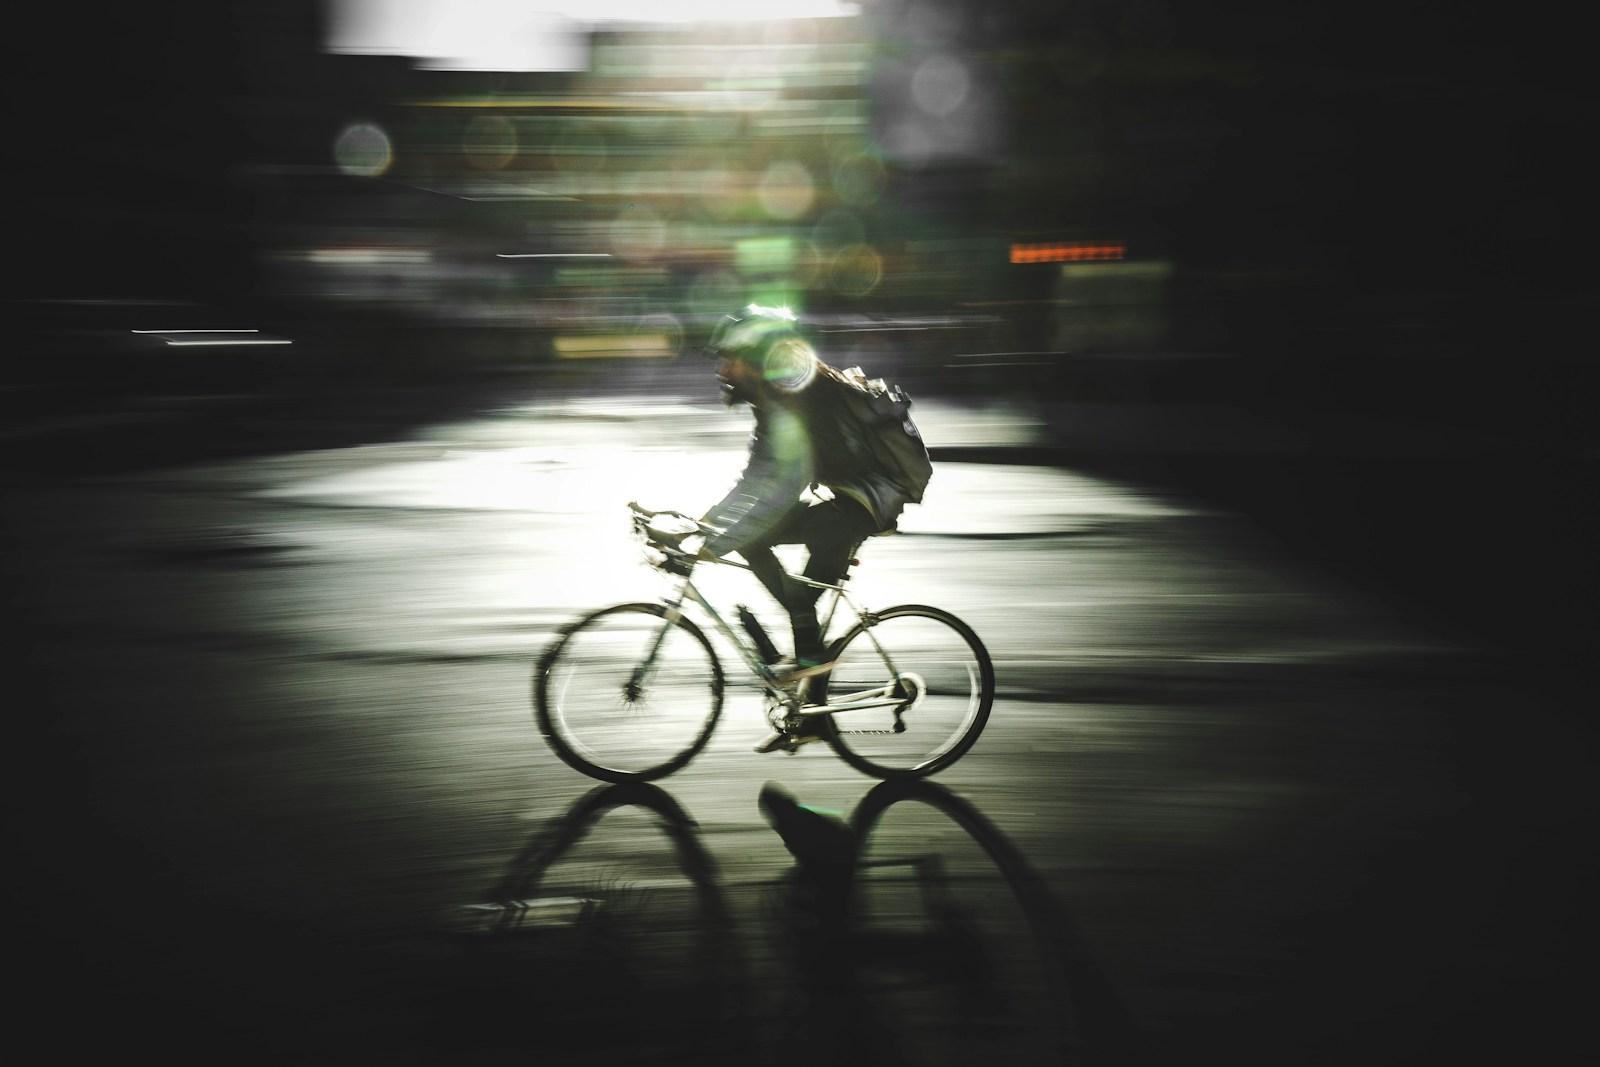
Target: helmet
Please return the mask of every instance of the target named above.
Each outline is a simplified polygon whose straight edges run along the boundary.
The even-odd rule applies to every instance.
[[[770,342],[782,336],[798,334],[798,320],[794,313],[786,307],[772,307],[750,304],[736,312],[723,316],[715,329],[705,350],[706,355],[717,358],[734,358],[751,359],[761,355]]]
[[[772,307],[750,304],[734,313],[724,316],[715,329],[704,351],[707,356],[721,359],[742,361],[758,368],[762,381],[779,392],[796,392],[809,384],[816,372],[817,358],[810,344],[801,336],[796,315],[787,307]]]

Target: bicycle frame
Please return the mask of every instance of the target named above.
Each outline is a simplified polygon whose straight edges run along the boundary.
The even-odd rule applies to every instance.
[[[676,595],[662,598],[668,612],[644,661],[636,669],[631,681],[640,685],[649,672],[668,630],[682,613],[686,600],[698,606],[720,634],[732,644],[762,687],[779,702],[791,704],[791,710],[804,717],[901,705],[906,699],[897,682],[899,675],[889,655],[871,632],[876,618],[846,592],[842,584],[823,583],[797,575],[790,575],[791,579],[832,594],[819,620],[822,632],[828,632],[841,600],[864,626],[864,632],[888,669],[889,683],[850,694],[844,701],[833,701],[821,706],[798,706],[798,696],[783,687],[748,637],[737,632],[698,588],[690,577],[685,577]],[[719,564],[750,570],[749,566],[726,560],[717,560]]]

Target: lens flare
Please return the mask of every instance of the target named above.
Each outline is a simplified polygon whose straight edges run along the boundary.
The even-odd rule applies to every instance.
[[[345,127],[336,138],[334,152],[336,163],[345,173],[365,177],[379,177],[389,169],[393,161],[392,145],[388,134],[378,125],[367,123],[354,123]]]

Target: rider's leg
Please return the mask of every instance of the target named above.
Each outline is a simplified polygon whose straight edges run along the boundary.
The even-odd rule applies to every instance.
[[[809,554],[804,576],[815,581],[834,585],[845,575],[851,558],[863,541],[875,531],[875,525],[865,509],[847,497],[812,506],[795,524],[793,535],[807,546]],[[789,607],[795,644],[797,668],[802,671],[812,667],[824,668],[809,679],[804,697],[807,704],[828,704],[827,653],[816,608],[822,590],[794,582],[795,589]]]
[[[797,524],[796,536],[806,545],[809,554],[804,576],[814,581],[835,585],[845,574],[852,557],[863,541],[875,531],[875,524],[866,509],[849,497],[840,497],[808,509]],[[824,653],[815,608],[822,590],[809,586],[800,586],[805,602],[803,610],[790,609],[794,620],[797,651],[803,647],[820,659]]]
[[[764,543],[749,545],[739,551],[763,586],[786,611],[792,610],[790,606],[796,599],[795,589],[802,587],[788,578],[785,568],[772,549],[772,544],[791,543],[784,541],[769,541]]]
[[[804,576],[814,581],[834,584],[843,576],[856,549],[877,527],[866,509],[847,496],[803,507],[785,520],[778,529],[759,542],[740,550],[759,580],[790,615],[796,661],[801,668],[822,663],[826,653],[816,609],[821,590],[790,579],[772,549],[779,544],[802,544],[809,550]]]
[[[789,615],[795,642],[794,647],[797,661],[819,663],[823,650],[816,606],[818,591],[789,578],[777,557],[768,546],[749,546],[741,553],[759,580]]]
[[[772,549],[777,545],[804,544],[810,549],[814,563],[816,550],[812,545],[827,524],[818,522],[818,511],[823,505],[798,506],[773,530],[760,540],[744,547],[740,552],[760,582],[789,615],[795,638],[796,658],[816,662],[822,651],[821,637],[815,609],[818,591],[790,578]],[[808,562],[807,578],[812,576]]]

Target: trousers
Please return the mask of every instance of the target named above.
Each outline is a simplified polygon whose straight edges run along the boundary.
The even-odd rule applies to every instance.
[[[855,551],[866,538],[878,532],[876,524],[865,507],[847,496],[817,503],[797,505],[767,536],[738,550],[762,584],[790,615],[796,658],[820,662],[825,653],[815,606],[822,590],[803,584],[790,578],[773,550],[777,545],[804,544],[809,555],[802,575],[816,582],[835,583],[843,576]]]

